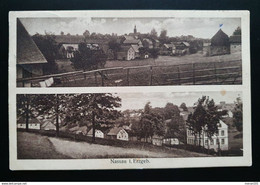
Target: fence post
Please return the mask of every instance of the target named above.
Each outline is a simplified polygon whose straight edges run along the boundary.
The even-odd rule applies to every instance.
[[[129,68],[127,68],[127,86],[129,86]]]
[[[217,71],[216,67],[216,63],[214,63],[214,70],[215,78],[216,82],[218,82]]]
[[[193,85],[195,85],[195,81],[196,83],[195,78],[195,63],[192,64],[193,74]]]
[[[152,85],[153,71],[153,67],[151,65],[150,67],[150,87]]]
[[[104,86],[104,78],[103,71],[101,71],[101,85]]]
[[[76,84],[75,74],[71,75],[73,76],[73,79]]]
[[[97,81],[97,72],[94,72],[95,79],[95,83],[97,87],[98,86]]]
[[[178,85],[181,85],[180,74],[180,66],[177,66],[178,76]]]

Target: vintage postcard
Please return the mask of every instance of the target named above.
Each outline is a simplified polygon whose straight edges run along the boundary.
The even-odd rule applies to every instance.
[[[236,166],[248,166],[252,165],[251,152],[251,103],[250,80],[249,11],[130,11],[111,11],[31,11],[9,12],[9,111],[10,169],[16,170],[119,169],[209,167]]]

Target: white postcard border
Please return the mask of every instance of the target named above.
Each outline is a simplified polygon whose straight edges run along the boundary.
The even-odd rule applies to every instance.
[[[251,100],[250,71],[249,22],[249,11],[181,11],[169,10],[165,11],[159,10],[150,10],[134,11],[130,10],[116,11],[111,10],[109,11],[50,11],[32,12],[28,11],[20,12],[10,12],[9,15],[9,145],[10,157],[9,161],[11,170],[48,170],[89,169],[132,169],[155,168],[177,168],[200,167],[213,167],[236,166],[252,166],[251,131]],[[183,17],[210,17],[214,18],[221,17],[241,17],[242,37],[242,76],[243,80],[242,85],[207,85],[185,86],[169,86],[139,87],[92,87],[68,88],[64,87],[58,88],[16,88],[16,17],[95,17]],[[81,93],[124,92],[194,92],[214,91],[218,92],[225,91],[241,91],[243,99],[243,141],[244,155],[241,157],[210,157],[176,158],[147,158],[151,163],[137,164],[112,164],[110,159],[67,159],[51,160],[47,159],[43,160],[17,160],[17,153],[16,106],[16,94],[22,94],[26,93],[30,94],[39,93],[43,94],[64,93]]]

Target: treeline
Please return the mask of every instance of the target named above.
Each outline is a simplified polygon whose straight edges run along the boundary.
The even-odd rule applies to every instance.
[[[36,94],[21,94],[17,95],[17,117],[23,116],[26,121],[26,130],[29,131],[29,119],[40,116],[43,120],[46,119],[50,119],[55,120],[54,124],[56,125],[56,135],[59,136],[59,131],[61,126],[66,126],[70,124],[74,124],[79,122],[86,125],[88,120],[92,123],[93,133],[95,133],[95,128],[100,124],[112,124],[114,120],[121,116],[121,112],[115,109],[121,106],[121,99],[118,97],[108,93],[98,93],[96,94]],[[93,134],[93,143],[95,140],[95,134]]]

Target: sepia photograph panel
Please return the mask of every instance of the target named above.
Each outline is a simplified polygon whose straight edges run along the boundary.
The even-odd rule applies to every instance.
[[[120,86],[148,86],[171,85],[219,85],[242,84],[242,33],[241,18],[221,17],[146,17],[115,17],[106,17],[21,17],[16,19],[17,23],[17,56],[16,61],[17,87],[85,87]]]
[[[213,91],[209,92],[158,92],[102,93],[60,94],[17,94],[17,160],[30,159],[110,159],[116,160],[122,158],[130,158],[134,160],[148,160],[148,158],[191,158],[226,157],[243,156],[243,99],[242,92],[227,91],[223,92]]]

